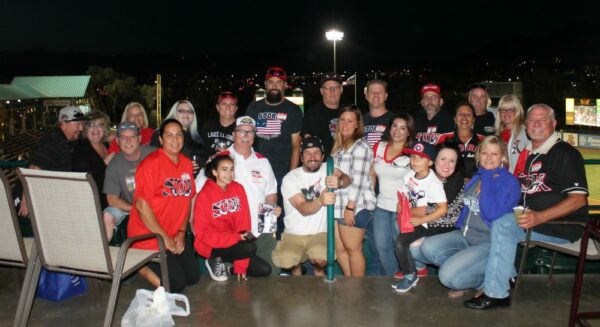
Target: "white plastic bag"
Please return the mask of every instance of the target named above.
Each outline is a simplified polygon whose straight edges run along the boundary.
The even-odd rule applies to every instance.
[[[134,298],[125,314],[123,316],[121,322],[121,326],[126,327],[169,327],[174,325],[174,321],[171,315],[184,316],[188,316],[190,313],[189,303],[187,297],[181,294],[174,294],[166,293],[162,285],[153,292],[142,289],[137,290]],[[184,303],[185,307],[177,306],[176,301],[180,301]]]

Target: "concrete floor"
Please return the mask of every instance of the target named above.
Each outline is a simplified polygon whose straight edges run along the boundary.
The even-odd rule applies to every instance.
[[[439,284],[435,275],[421,280],[417,288],[406,294],[395,293],[390,286],[392,279],[379,277],[351,278],[339,278],[331,285],[316,277],[285,277],[253,278],[242,284],[232,280],[222,283],[212,281],[209,276],[202,276],[199,283],[184,290],[190,301],[191,313],[189,317],[175,317],[176,326],[241,326],[246,327],[297,326],[301,327],[316,326],[378,326],[566,326],[568,316],[573,275],[556,275],[550,287],[545,286],[545,276],[529,276],[523,283],[518,297],[514,298],[512,307],[485,311],[477,311],[464,308],[461,299],[451,300],[446,297],[447,290]],[[102,324],[110,284],[103,282],[100,287],[103,301],[101,309],[90,308],[90,298],[84,295],[58,303],[35,299],[29,326],[93,326]],[[11,326],[14,318],[19,293],[14,284],[14,276],[11,270],[0,267],[0,326]],[[600,275],[588,275],[584,280],[584,289],[580,307],[584,310],[600,310]],[[119,326],[121,318],[138,288],[148,288],[148,284],[138,279],[129,285],[122,285],[113,326]],[[599,319],[591,325],[600,326]]]

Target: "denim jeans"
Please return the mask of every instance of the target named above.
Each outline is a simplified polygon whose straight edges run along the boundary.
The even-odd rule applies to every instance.
[[[490,245],[488,242],[474,245],[469,244],[460,230],[456,230],[450,232],[427,237],[420,247],[420,253],[416,257],[419,261],[429,263],[439,267],[439,280],[445,286],[451,289],[457,290],[473,288],[479,288],[483,285],[487,259],[489,255]]]
[[[368,275],[373,276],[381,276],[385,274],[385,272],[376,246],[376,242],[374,230],[374,219],[370,219],[366,227],[365,238],[370,254],[366,263],[367,267]],[[371,211],[371,218],[373,218],[373,211]]]
[[[395,243],[399,234],[399,229],[396,220],[396,212],[389,211],[378,207],[376,207],[374,211],[373,227],[374,235],[374,241],[377,252],[379,256],[379,260],[381,264],[382,270],[380,275],[391,276],[399,270],[398,261],[395,254]]]
[[[505,298],[509,296],[509,291],[510,287],[509,280],[514,274],[515,266],[514,266],[517,247],[518,243],[526,239],[526,232],[516,224],[515,217],[512,212],[506,214],[492,223],[491,234],[491,244],[490,255],[485,272],[484,293],[493,298]],[[560,244],[566,244],[571,242],[565,239],[549,236],[535,232],[531,232],[531,240],[545,241]]]

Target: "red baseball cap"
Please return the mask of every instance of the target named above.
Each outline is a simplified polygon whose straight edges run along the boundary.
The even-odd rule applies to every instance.
[[[430,84],[427,84],[421,88],[421,96],[422,96],[427,92],[433,92],[439,95],[441,95],[441,89],[439,85],[432,83],[428,83]]]
[[[265,80],[267,80],[273,77],[276,77],[284,81],[286,81],[287,77],[287,75],[284,69],[280,67],[272,67],[270,68],[269,68],[265,76]]]
[[[220,93],[218,98],[217,103],[221,103],[222,101],[226,99],[230,99],[233,100],[236,105],[238,101],[237,97],[231,92],[229,91],[225,91]]]

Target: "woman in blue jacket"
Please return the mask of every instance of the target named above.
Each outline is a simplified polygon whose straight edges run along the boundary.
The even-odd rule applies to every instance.
[[[488,136],[480,144],[476,154],[476,159],[479,169],[465,187],[464,196],[464,207],[455,225],[457,229],[451,232],[428,237],[422,245],[421,250],[423,255],[428,262],[439,267],[439,279],[442,284],[451,289],[449,296],[453,298],[462,296],[467,289],[479,289],[483,286],[486,264],[490,249],[490,230],[492,222],[506,214],[512,214],[512,209],[520,201],[520,187],[517,179],[507,170],[508,164],[506,146],[498,136]]]

